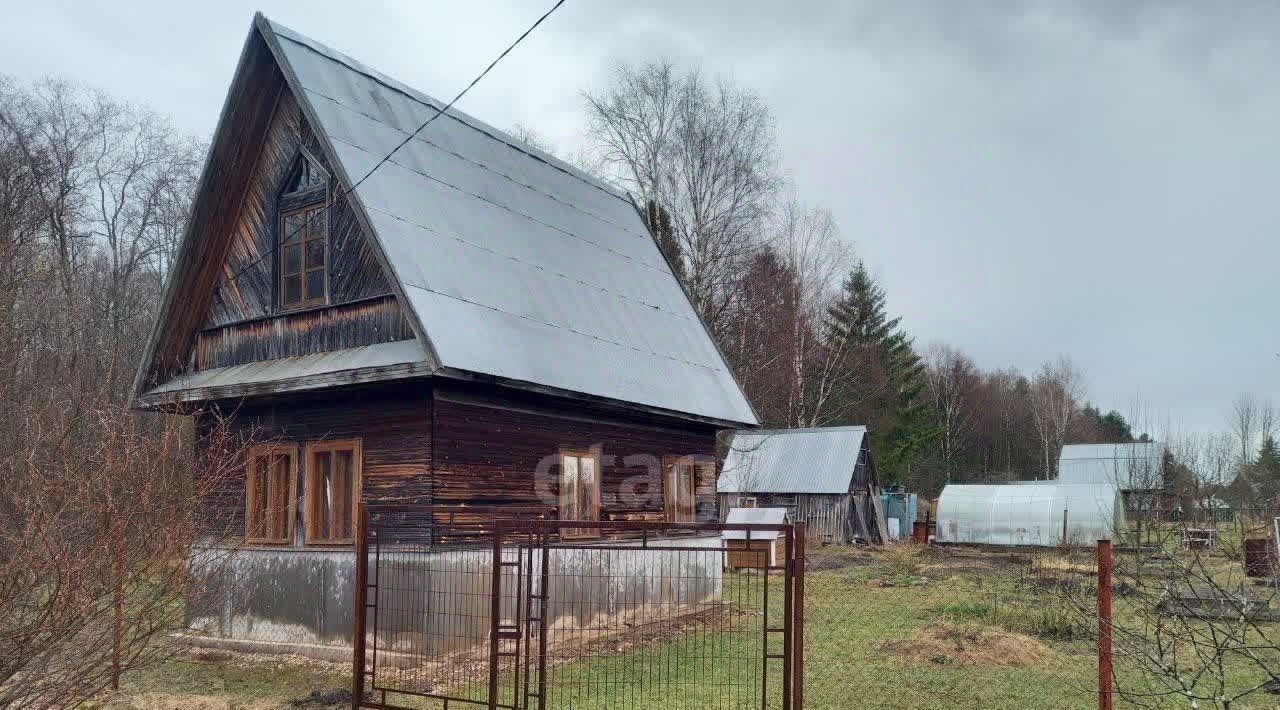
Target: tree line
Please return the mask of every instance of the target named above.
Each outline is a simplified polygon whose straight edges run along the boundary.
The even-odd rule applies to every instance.
[[[922,346],[893,312],[885,289],[842,234],[830,210],[803,202],[783,177],[771,110],[760,96],[723,78],[709,79],[700,72],[659,62],[617,66],[604,87],[584,92],[586,148],[576,158],[586,170],[605,176],[635,195],[658,242],[726,356],[766,427],[803,427],[857,424],[868,425],[880,468],[890,478],[932,495],[946,483],[1055,477],[1060,446],[1073,441],[1131,441],[1137,438],[1120,412],[1100,412],[1088,403],[1081,371],[1066,357],[1052,358],[1032,374],[1014,368],[985,370],[955,346],[939,343]]]

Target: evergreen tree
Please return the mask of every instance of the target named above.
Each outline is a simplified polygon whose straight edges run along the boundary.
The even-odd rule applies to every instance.
[[[1258,491],[1265,499],[1270,500],[1280,495],[1280,450],[1274,437],[1269,434],[1262,441],[1257,460],[1252,464],[1250,478]]]
[[[668,260],[677,278],[683,283],[686,277],[684,265],[684,255],[680,243],[675,236],[669,212],[659,203],[651,199],[646,202],[643,215],[646,223],[659,247]]]
[[[935,432],[929,417],[929,409],[922,395],[925,387],[925,364],[914,349],[912,340],[900,327],[900,318],[888,316],[886,294],[862,262],[858,262],[844,281],[841,297],[829,308],[826,333],[828,350],[841,353],[836,369],[840,384],[835,406],[836,419],[844,423],[869,425],[873,448],[879,455],[881,469],[887,480],[897,480],[908,470],[915,455],[930,442]]]

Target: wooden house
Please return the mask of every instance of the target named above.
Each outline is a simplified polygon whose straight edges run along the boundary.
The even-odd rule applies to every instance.
[[[785,508],[793,521],[807,523],[807,538],[818,543],[847,544],[857,541],[879,543],[888,540],[879,476],[868,444],[866,428],[861,426],[737,431],[731,436],[718,485],[720,513],[736,507]]]
[[[214,635],[303,646],[349,643],[355,506],[358,501],[472,508],[482,515],[533,510],[566,519],[716,520],[716,429],[755,425],[757,417],[628,195],[457,110],[444,112],[442,103],[258,14],[240,56],[150,341],[135,381],[135,406],[192,415],[200,431],[218,413],[259,442],[218,501],[203,512],[212,531],[231,530],[242,547]]]

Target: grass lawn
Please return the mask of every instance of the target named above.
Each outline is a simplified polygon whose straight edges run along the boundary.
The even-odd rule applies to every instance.
[[[1022,636],[995,629],[1011,646],[999,646],[982,634],[960,639],[960,651],[933,651],[920,634],[947,621],[953,628],[974,630],[992,603],[1020,572],[1007,554],[940,553],[906,575],[890,554],[819,549],[806,581],[806,707],[815,709],[874,708],[927,709],[1054,709],[1095,707],[1096,659],[1092,641]],[[601,651],[560,665],[551,671],[561,694],[552,698],[551,707],[587,710],[610,708],[647,707],[670,709],[760,707],[758,698],[721,659],[743,656],[743,643],[757,643],[758,636],[729,630],[700,630],[696,647],[705,658],[690,660],[682,638],[638,644],[618,652]],[[168,708],[307,708],[344,707],[350,701],[332,693],[348,686],[348,669],[342,664],[206,653],[126,675],[122,695],[104,700],[99,707],[115,709]],[[1232,706],[1236,708],[1280,708],[1274,696],[1257,693]],[[666,688],[665,694],[636,697],[636,687]],[[664,668],[662,682],[638,676],[655,667]],[[1256,673],[1241,668],[1240,682],[1250,682]],[[662,666],[663,659],[685,658],[681,664]],[[1164,707],[1192,707],[1171,701]],[[608,674],[610,687],[598,682]]]

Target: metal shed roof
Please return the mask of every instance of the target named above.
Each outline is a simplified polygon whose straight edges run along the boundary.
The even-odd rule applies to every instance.
[[[425,334],[442,370],[481,374],[737,423],[758,423],[750,405],[633,204],[609,186],[458,111],[449,110],[361,183],[356,194]],[[347,182],[361,178],[443,104],[279,24],[270,23],[289,71],[301,86],[299,100],[310,108]]]
[[[1138,490],[1159,488],[1162,484],[1162,470],[1164,445],[1156,442],[1104,444],[1076,444],[1063,446],[1059,460],[1058,481],[1067,484],[1109,484],[1118,486],[1123,490]]]
[[[786,509],[773,507],[767,508],[745,508],[738,507],[730,509],[726,517],[726,524],[753,524],[782,525],[788,522]],[[782,534],[777,530],[756,530],[750,532],[750,540],[775,540]],[[747,530],[726,530],[721,533],[721,539],[747,539]]]
[[[864,426],[838,427],[745,431],[738,431],[733,434],[718,485],[719,493],[783,493],[848,494],[867,430]]]

